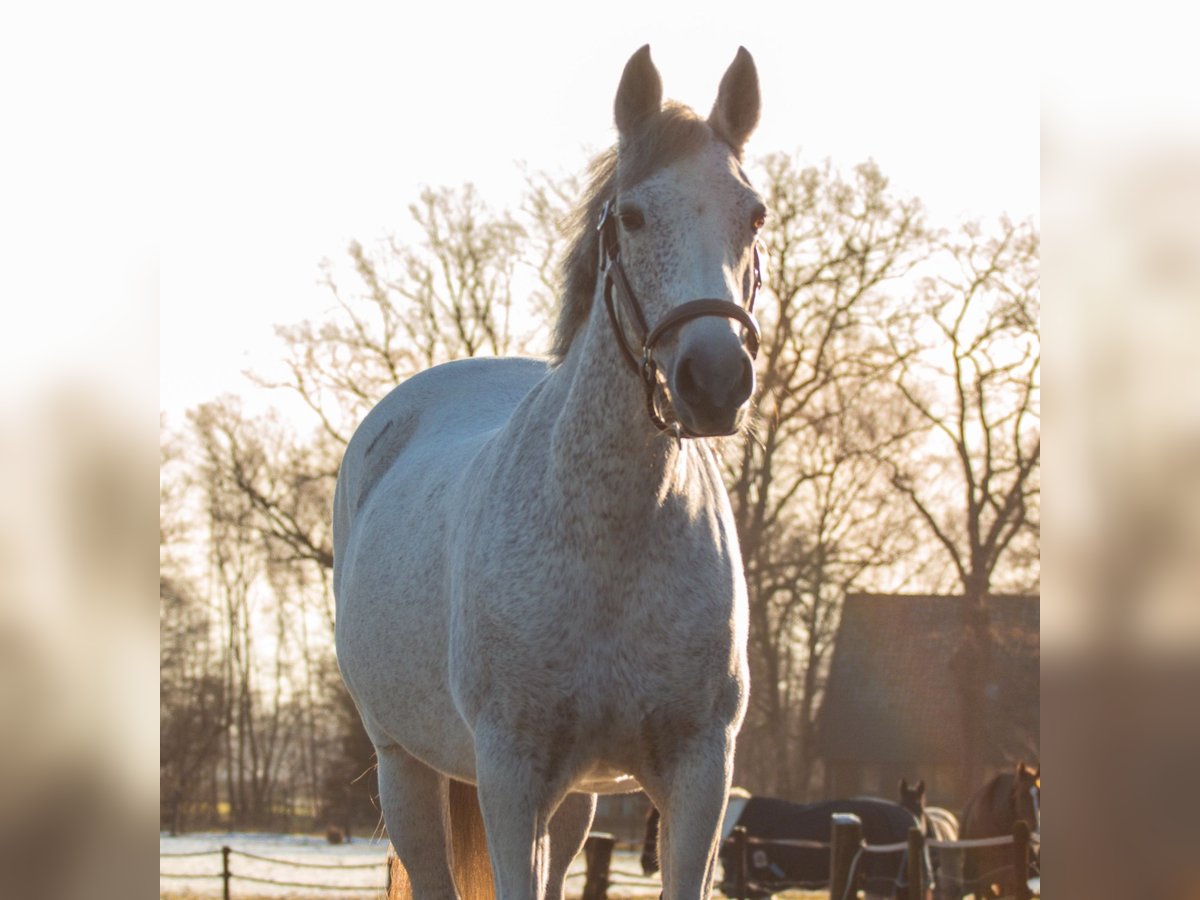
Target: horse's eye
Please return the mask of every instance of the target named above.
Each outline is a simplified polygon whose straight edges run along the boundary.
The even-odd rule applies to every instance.
[[[643,227],[644,223],[644,217],[640,210],[630,208],[621,210],[617,215],[621,224],[627,231],[635,231]]]
[[[766,219],[766,215],[765,211],[760,210],[756,212],[752,221],[752,228],[756,233],[764,227]]]

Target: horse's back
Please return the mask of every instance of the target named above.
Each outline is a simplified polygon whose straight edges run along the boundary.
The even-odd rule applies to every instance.
[[[798,804],[778,798],[755,796],[748,801],[737,824],[746,826],[748,833],[767,839],[797,837],[813,840],[829,841],[832,816],[836,813],[852,813],[862,820],[864,837],[870,842],[885,843],[905,839],[909,828],[915,824],[915,817],[899,805],[882,799],[862,798],[822,801],[809,804]]]
[[[939,807],[926,807],[925,812],[926,819],[933,830],[933,835],[936,839],[953,841],[958,839],[960,830],[958,818],[949,810]]]
[[[393,389],[366,416],[350,440],[339,471],[334,510],[335,592],[339,565],[356,518],[381,483],[407,461],[443,460],[450,462],[465,451],[473,452],[486,436],[504,425],[517,405],[547,372],[547,364],[542,360],[522,358],[470,358],[440,365],[419,373]]]
[[[852,813],[860,818],[865,842],[872,844],[890,844],[906,841],[909,827],[917,824],[912,814],[893,802],[873,798],[856,798],[800,804],[777,798],[753,796],[747,802],[736,824],[745,827],[749,835],[767,843],[756,857],[765,863],[760,866],[756,861],[752,876],[765,882],[798,883],[814,886],[828,882],[832,815],[839,813]],[[901,865],[902,853],[872,854],[866,858],[863,869],[868,888],[875,893],[890,894]],[[769,841],[808,840],[823,846],[801,847],[768,843]],[[722,852],[727,874],[732,872],[732,845],[726,844]]]

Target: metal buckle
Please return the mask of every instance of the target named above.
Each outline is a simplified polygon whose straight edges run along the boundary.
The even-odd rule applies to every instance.
[[[612,200],[606,200],[601,209],[598,222],[596,229],[598,232],[603,230],[611,212]]]

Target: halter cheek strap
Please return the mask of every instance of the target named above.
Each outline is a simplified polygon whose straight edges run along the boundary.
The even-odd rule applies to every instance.
[[[761,285],[761,270],[757,246],[753,250],[753,279],[746,307],[721,299],[700,299],[689,301],[672,308],[652,329],[648,328],[643,308],[633,291],[621,264],[616,231],[615,200],[609,200],[602,208],[597,229],[600,233],[600,266],[604,280],[604,302],[612,329],[623,358],[629,367],[643,383],[648,415],[657,428],[663,431],[672,431],[679,437],[693,437],[716,436],[694,434],[679,422],[669,423],[660,411],[656,396],[659,390],[658,367],[654,357],[654,349],[666,333],[692,319],[711,316],[733,319],[744,325],[746,347],[752,358],[756,357],[760,343],[760,329],[752,313],[758,289]],[[619,297],[625,313],[637,332],[638,348],[630,343],[616,313],[614,295]]]

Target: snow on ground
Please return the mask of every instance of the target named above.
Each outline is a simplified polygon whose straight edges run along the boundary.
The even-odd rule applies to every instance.
[[[176,837],[160,834],[160,872],[192,877],[167,877],[160,873],[160,891],[220,897],[222,892],[222,846],[230,846],[231,896],[295,897],[306,894],[343,898],[381,896],[386,883],[386,841],[362,839],[333,846],[323,836],[246,833],[211,832],[189,834]],[[288,886],[274,885],[252,879],[286,882]],[[204,854],[178,857],[173,854]],[[299,888],[300,883],[313,888]],[[252,857],[269,857],[269,861]]]
[[[231,896],[279,897],[382,898],[386,880],[387,840],[359,838],[348,844],[330,845],[323,836],[212,832],[171,837],[160,833],[160,872],[182,877],[160,876],[160,891],[206,897],[221,897],[222,846],[230,846]],[[638,852],[619,849],[613,854],[608,895],[615,898],[657,897],[662,887],[658,879],[641,877]],[[568,879],[568,896],[579,896],[583,888],[586,866],[582,852],[573,862]],[[174,854],[202,854],[179,857]],[[252,857],[268,857],[269,861]]]

